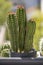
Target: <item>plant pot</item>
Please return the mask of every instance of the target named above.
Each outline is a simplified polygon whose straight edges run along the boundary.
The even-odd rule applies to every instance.
[[[11,57],[23,57],[21,58],[26,57],[36,57],[36,51],[34,50],[35,51],[32,50],[28,52],[29,53],[25,52],[23,53],[11,52]]]

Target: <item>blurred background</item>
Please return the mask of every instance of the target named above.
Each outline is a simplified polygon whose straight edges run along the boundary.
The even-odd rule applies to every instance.
[[[7,18],[8,14],[8,12],[13,11],[11,12],[15,12],[17,8],[18,5],[24,5],[26,9],[27,16],[27,20],[31,19],[33,17],[35,19],[37,26],[36,32],[34,36],[34,40],[33,44],[35,49],[38,50],[39,50],[39,46],[40,40],[41,39],[43,39],[43,0],[0,0],[0,45],[7,44],[5,43],[10,44],[9,38],[8,37],[8,33],[6,27],[7,26],[6,23]],[[41,32],[40,33],[40,31],[41,31]],[[43,40],[42,40],[42,41],[43,41]]]

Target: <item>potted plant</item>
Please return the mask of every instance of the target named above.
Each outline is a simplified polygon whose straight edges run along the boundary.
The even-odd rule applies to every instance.
[[[14,12],[10,12],[8,15],[7,24],[9,34],[9,38],[11,43],[11,56],[14,57],[31,57],[35,56],[35,51],[31,49],[33,49],[33,39],[36,27],[36,25],[35,21],[31,19],[32,20],[27,21],[26,12],[25,8],[24,7],[24,6],[19,5],[17,8],[16,15]]]

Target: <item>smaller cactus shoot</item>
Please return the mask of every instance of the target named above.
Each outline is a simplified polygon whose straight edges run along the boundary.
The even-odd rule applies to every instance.
[[[13,51],[17,52],[18,50],[18,26],[16,17],[15,13],[11,12],[13,13],[9,13],[7,22],[8,26],[9,34],[9,38],[11,42],[11,46]]]
[[[35,21],[31,19],[31,21],[30,19],[27,23],[26,29],[26,33],[25,44],[25,51],[27,51],[27,52],[31,50],[33,47],[33,38],[35,33],[36,25]]]
[[[10,52],[9,49],[3,49],[1,52],[1,56],[4,57],[9,57]]]

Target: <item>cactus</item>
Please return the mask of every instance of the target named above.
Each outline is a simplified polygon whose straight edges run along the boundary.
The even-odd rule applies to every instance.
[[[27,22],[26,31],[26,35],[25,42],[25,46],[24,50],[27,51],[27,52],[31,50],[33,46],[33,39],[36,27],[36,24],[34,20],[30,20]]]
[[[9,53],[10,53],[9,49],[3,49],[1,52],[1,56],[4,57],[9,57]]]
[[[23,51],[24,47],[25,39],[25,33],[26,21],[26,15],[25,8],[22,6],[18,6],[17,12],[16,13],[18,22],[19,28],[19,46],[20,52]]]
[[[4,46],[3,44],[3,49],[11,49],[10,45],[6,44]]]
[[[13,51],[17,52],[18,50],[18,26],[16,17],[15,13],[11,12],[13,13],[9,13],[7,22],[9,34],[9,38],[11,42],[11,46]]]
[[[19,5],[16,12],[16,16],[14,13],[10,13],[8,16],[8,21],[7,22],[9,34],[9,38],[11,42],[11,46],[13,50],[13,51],[18,52],[18,48],[21,54],[22,51],[27,52],[28,52],[32,49],[33,45],[33,38],[35,33],[36,25],[35,21],[31,19],[32,20],[27,21],[26,16],[26,11],[24,7],[20,5],[20,7]]]

